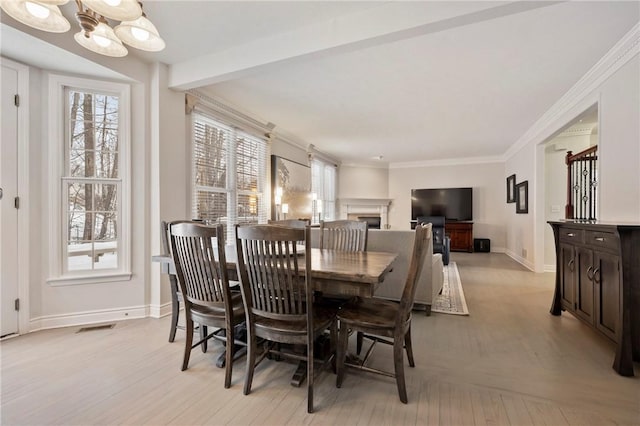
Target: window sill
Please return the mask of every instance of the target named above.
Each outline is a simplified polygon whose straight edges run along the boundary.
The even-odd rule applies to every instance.
[[[47,283],[52,286],[67,286],[76,285],[95,284],[113,282],[130,281],[133,273],[127,272],[118,272],[116,273],[109,273],[98,275],[89,275],[67,276],[56,278],[51,278],[47,279]]]

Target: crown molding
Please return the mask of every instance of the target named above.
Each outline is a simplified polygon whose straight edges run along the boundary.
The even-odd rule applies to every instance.
[[[456,158],[410,162],[389,163],[389,169],[415,168],[424,167],[453,166],[460,165],[488,164],[491,163],[503,163],[504,159],[500,156],[493,156],[489,157],[478,157]]]
[[[640,52],[640,23],[638,23],[623,37],[573,86],[546,112],[535,122],[533,126],[518,139],[503,155],[503,161],[507,160],[529,143],[535,141],[541,142],[544,138],[543,132],[560,119],[606,80]]]
[[[381,169],[388,169],[389,167],[387,163],[379,164],[351,163],[343,163],[342,162],[341,167],[353,167],[360,168]]]
[[[593,128],[596,126],[590,126],[588,127],[584,127],[569,129],[566,130],[557,135],[558,138],[578,136],[589,136],[592,134]]]

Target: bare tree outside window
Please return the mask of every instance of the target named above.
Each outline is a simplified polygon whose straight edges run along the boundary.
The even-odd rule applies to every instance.
[[[118,121],[119,109],[119,100],[117,96],[68,89],[67,94],[69,125],[67,151],[67,173],[65,178],[67,197],[67,270],[109,269],[118,267],[117,250],[118,229],[117,225],[118,211],[118,196],[120,184],[118,165],[119,161],[119,125]]]

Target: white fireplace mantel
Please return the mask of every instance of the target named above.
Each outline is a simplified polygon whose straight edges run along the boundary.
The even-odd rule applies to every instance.
[[[368,198],[345,198],[339,200],[340,212],[339,214],[341,219],[348,219],[348,215],[359,214],[363,216],[369,215],[376,216],[380,216],[381,220],[381,229],[388,229],[388,210],[392,200],[390,199]]]

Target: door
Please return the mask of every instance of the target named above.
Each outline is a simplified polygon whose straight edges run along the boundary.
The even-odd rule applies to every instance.
[[[597,310],[595,319],[597,328],[611,339],[616,341],[616,332],[618,327],[620,311],[620,300],[621,278],[619,266],[620,262],[619,256],[602,252],[595,252],[594,257],[594,278],[595,286],[596,304]]]
[[[591,325],[594,325],[594,292],[593,273],[594,269],[593,256],[593,252],[588,249],[580,247],[576,247],[576,260],[577,276],[575,302],[575,309],[576,315]]]
[[[561,298],[561,305],[564,310],[575,311],[575,283],[576,279],[575,250],[574,246],[569,244],[560,243],[560,250],[559,250],[561,270],[560,282]]]
[[[18,108],[15,103],[15,96],[18,92],[18,71],[3,65],[2,70],[1,107],[0,114],[1,118],[0,161],[0,283],[1,292],[0,307],[2,312],[1,317],[1,336],[18,333],[18,314],[16,303],[18,296],[18,253],[18,211],[15,205],[15,200],[18,195],[18,169],[17,165],[18,131]]]

